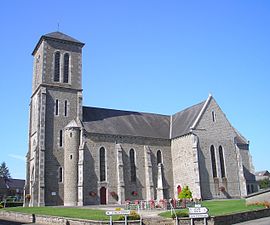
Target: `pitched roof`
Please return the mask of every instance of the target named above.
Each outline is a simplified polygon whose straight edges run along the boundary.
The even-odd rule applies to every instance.
[[[135,112],[101,108],[91,107],[83,107],[83,124],[87,132],[94,133],[106,134],[119,135],[124,135],[156,138],[167,139],[175,138],[186,134],[190,132],[190,128],[198,117],[206,101],[204,101],[177,113],[172,116],[149,113]]]
[[[81,46],[82,48],[84,45],[85,44],[72,37],[58,31],[54,32],[53,32],[43,35],[42,35],[34,49],[32,53],[33,56],[40,45],[42,41],[43,40],[45,39],[58,40],[70,43],[73,43]]]
[[[205,101],[190,107],[173,115],[172,117],[171,126],[171,138],[175,138],[186,134],[190,132],[191,127],[198,117],[205,103]]]
[[[43,35],[43,37],[51,38],[56,39],[62,40],[66,41],[71,42],[82,44],[85,44],[72,37],[58,31],[57,32],[53,32]]]
[[[23,189],[25,184],[25,180],[21,179],[9,179],[9,181],[7,181],[7,185],[8,185],[10,189]]]
[[[83,107],[83,124],[86,130],[91,133],[96,133],[118,135],[124,135],[146,137],[169,139],[170,123],[170,116],[148,113],[137,112],[108,109],[92,107]]]

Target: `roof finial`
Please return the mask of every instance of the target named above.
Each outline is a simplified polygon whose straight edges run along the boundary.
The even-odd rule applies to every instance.
[[[58,21],[57,26],[57,31],[59,32],[60,23]]]

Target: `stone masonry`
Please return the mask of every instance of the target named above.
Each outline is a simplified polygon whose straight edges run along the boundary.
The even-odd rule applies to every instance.
[[[126,201],[178,198],[178,187],[190,186],[194,198],[204,199],[245,197],[249,193],[256,191],[254,169],[249,149],[249,142],[232,126],[215,100],[211,95],[204,101],[181,111],[173,115],[165,115],[90,107],[82,106],[82,49],[85,44],[61,32],[54,32],[42,36],[36,46],[32,54],[34,58],[32,90],[30,105],[29,138],[29,149],[27,155],[27,172],[25,193],[31,195],[31,200],[24,205],[35,206],[54,205],[77,206],[93,204],[120,204]]]

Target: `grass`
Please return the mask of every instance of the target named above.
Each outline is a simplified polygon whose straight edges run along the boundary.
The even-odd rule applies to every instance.
[[[11,208],[6,208],[1,210],[4,210],[18,212],[33,214],[42,215],[47,215],[64,217],[73,218],[93,220],[109,220],[109,217],[106,215],[104,210],[89,209],[81,208],[52,207],[15,207]],[[202,202],[202,206],[209,208],[209,215],[211,216],[226,215],[235,213],[255,210],[265,208],[262,206],[256,206],[254,205],[250,206],[246,206],[245,200],[214,200],[210,201],[206,201]],[[159,215],[170,218],[171,216],[170,210]],[[186,209],[182,210],[175,210],[178,211],[187,213],[189,211]],[[118,216],[114,216],[112,219],[117,220]]]
[[[209,210],[208,212],[210,216],[214,216],[225,215],[242,212],[251,211],[265,208],[262,206],[258,206],[254,205],[250,206],[247,206],[244,199],[240,199],[242,200],[216,200],[206,201],[202,202],[202,206],[208,208]],[[169,211],[163,213],[161,213],[160,216],[171,218],[171,212]],[[176,210],[176,213],[180,211],[181,212],[188,212],[188,210],[187,209],[184,209],[180,210]]]
[[[104,210],[89,209],[75,208],[55,207],[14,207],[12,208],[6,208],[1,210],[3,210],[17,212],[18,212],[41,215],[47,215],[63,217],[72,218],[84,219],[93,220],[109,220],[109,216],[106,215]],[[112,218],[115,220],[119,217],[115,216]]]

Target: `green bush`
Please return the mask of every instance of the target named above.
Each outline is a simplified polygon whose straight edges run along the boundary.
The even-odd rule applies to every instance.
[[[191,199],[192,197],[192,193],[189,188],[188,186],[185,186],[181,192],[179,194],[178,198],[181,199]]]
[[[130,215],[127,216],[127,219],[130,220],[140,220],[140,216],[136,211],[132,210],[130,214]],[[118,217],[118,220],[125,220],[125,216],[123,215],[122,215]]]
[[[178,217],[188,217],[189,215],[187,211],[176,211],[177,218]],[[174,219],[175,218],[175,214],[174,213],[171,217]]]
[[[16,207],[23,206],[23,202],[6,202],[5,204],[2,202],[1,201],[1,205],[5,205],[5,207]]]

